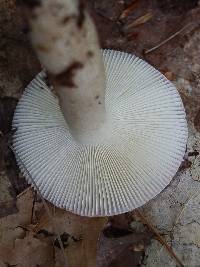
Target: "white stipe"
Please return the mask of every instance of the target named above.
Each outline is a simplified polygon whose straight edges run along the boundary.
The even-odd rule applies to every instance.
[[[107,121],[104,129],[105,133],[90,144],[79,144],[71,135],[67,124],[62,114],[57,100],[45,83],[44,75],[42,71],[27,87],[16,108],[13,121],[13,128],[17,129],[13,138],[13,147],[28,170],[43,197],[59,207],[84,216],[106,216],[123,213],[134,209],[144,204],[163,190],[169,183],[177,171],[184,155],[187,138],[187,128],[184,108],[180,97],[175,87],[163,75],[141,59],[126,53],[104,49],[103,54],[107,80],[107,84],[105,101]],[[22,172],[26,175],[23,166],[18,162]],[[32,181],[27,177],[29,184]]]

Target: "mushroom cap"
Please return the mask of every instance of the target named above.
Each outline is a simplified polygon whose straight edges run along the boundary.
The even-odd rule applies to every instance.
[[[13,139],[13,146],[19,166],[26,177],[29,183],[36,185],[43,197],[59,207],[83,216],[108,216],[127,212],[141,206],[161,192],[169,183],[177,171],[185,153],[187,138],[187,127],[184,108],[180,97],[175,87],[162,74],[147,63],[133,55],[122,52],[104,49],[103,54],[107,83],[105,98],[106,115],[107,119],[104,138],[90,144],[79,144],[72,136],[59,106],[58,100],[45,83],[45,73],[41,72],[36,77],[26,88],[18,104],[14,115],[13,126],[16,130]],[[24,166],[32,176],[27,175]]]

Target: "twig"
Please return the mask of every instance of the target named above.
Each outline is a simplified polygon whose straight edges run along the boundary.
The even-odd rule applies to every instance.
[[[30,185],[28,188],[27,188],[16,196],[16,198],[19,198],[23,195],[32,188],[31,187]]]
[[[140,17],[136,19],[125,27],[127,31],[128,30],[129,30],[135,27],[145,23],[150,20],[153,16],[154,15],[150,12],[148,12],[144,15],[143,15]]]
[[[173,34],[169,37],[157,45],[150,49],[146,50],[144,50],[144,54],[148,54],[154,51],[160,47],[165,44],[169,41],[174,38],[179,34],[185,30],[190,24],[188,24],[186,25],[178,31]]]
[[[138,208],[136,211],[142,222],[147,225],[150,230],[156,235],[157,239],[166,249],[169,253],[177,262],[180,266],[180,267],[184,267],[184,265],[178,257],[173,250],[166,242],[154,227],[143,215],[139,210]]]

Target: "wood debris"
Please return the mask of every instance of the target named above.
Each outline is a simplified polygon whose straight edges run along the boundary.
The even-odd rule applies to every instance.
[[[17,205],[18,212],[14,214],[4,217],[0,219],[0,266],[4,266],[34,267],[38,266],[49,267],[54,266],[53,251],[53,247],[50,240],[42,240],[36,237],[29,226],[31,223],[31,217],[34,195],[33,190],[24,190],[24,193],[18,196],[16,205]]]
[[[152,12],[148,12],[144,15],[143,15],[140,17],[136,19],[132,22],[125,26],[125,29],[128,30],[132,29],[133,28],[143,24],[150,20],[153,16]]]

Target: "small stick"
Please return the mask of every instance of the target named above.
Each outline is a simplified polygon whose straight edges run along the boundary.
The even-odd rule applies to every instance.
[[[178,31],[176,32],[172,35],[157,45],[150,49],[146,50],[144,50],[144,54],[148,54],[154,51],[160,47],[165,44],[169,41],[174,38],[179,34],[185,30],[190,24],[188,24],[186,25]]]
[[[181,267],[184,267],[184,265],[178,257],[173,250],[166,242],[154,227],[144,216],[138,209],[136,211],[138,215],[144,224],[146,224],[151,231],[156,235],[157,239],[166,249],[169,253],[177,262]]]
[[[15,197],[18,198],[19,198],[23,195],[32,188],[31,187],[30,185],[29,187],[24,190]]]

